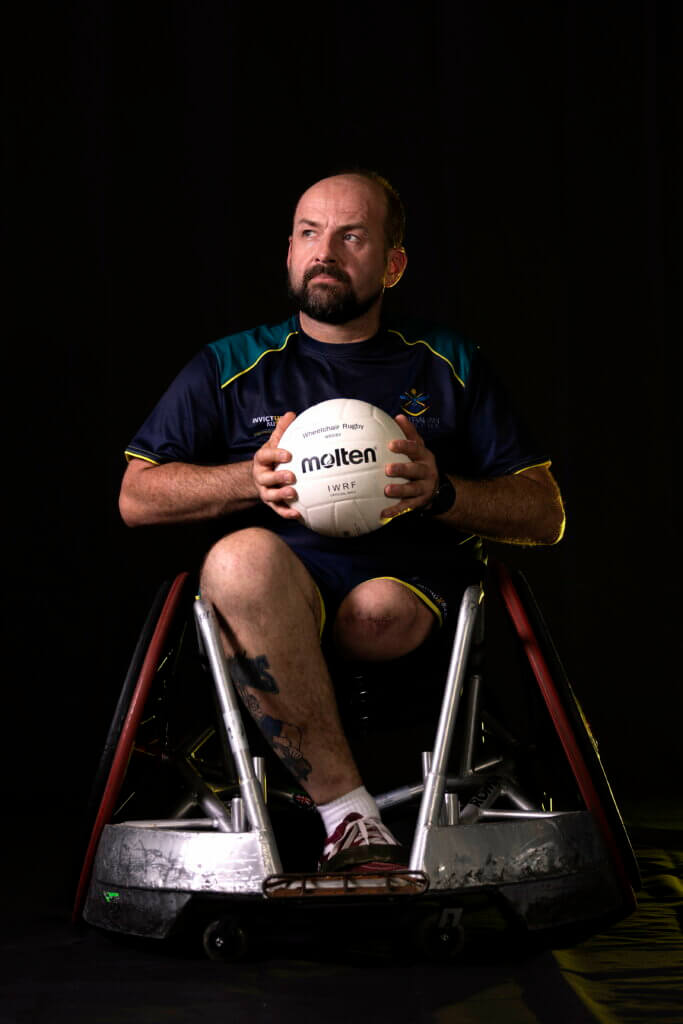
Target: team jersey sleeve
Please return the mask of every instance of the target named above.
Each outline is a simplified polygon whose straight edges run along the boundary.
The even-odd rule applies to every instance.
[[[205,465],[214,465],[227,461],[223,412],[217,362],[210,348],[205,346],[186,366],[175,379],[125,450],[127,459],[139,458],[155,464],[177,461]]]
[[[478,350],[473,360],[470,374],[465,390],[465,414],[463,426],[465,437],[460,439],[458,451],[462,463],[461,474],[473,478],[491,478],[514,473],[533,466],[551,464],[547,454],[539,448],[495,374]]]

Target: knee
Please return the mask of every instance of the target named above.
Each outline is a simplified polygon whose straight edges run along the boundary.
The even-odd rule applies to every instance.
[[[288,548],[275,534],[261,528],[248,528],[225,536],[212,547],[205,558],[200,577],[201,592],[216,602],[219,596],[234,592],[239,595],[240,601],[247,601],[252,597],[259,598],[273,591],[287,576],[287,562],[291,554]]]
[[[341,604],[335,623],[334,632],[336,645],[342,655],[349,658],[371,661],[376,660],[387,660],[403,656],[416,648],[426,639],[434,624],[433,616],[424,603],[401,584],[388,580],[372,580],[355,587]]]

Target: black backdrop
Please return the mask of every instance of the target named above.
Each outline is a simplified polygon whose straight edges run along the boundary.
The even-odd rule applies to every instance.
[[[125,530],[115,510],[125,445],[162,389],[200,345],[228,332],[285,315],[284,260],[291,209],[300,190],[331,168],[356,162],[375,167],[395,182],[407,205],[409,270],[390,300],[397,309],[416,308],[449,321],[484,347],[538,434],[547,440],[568,507],[567,539],[554,550],[510,553],[535,585],[618,790],[676,788],[680,768],[680,540],[674,484],[678,473],[678,319],[673,298],[680,246],[680,142],[674,98],[680,86],[681,14],[675,3],[423,2],[403,14],[395,4],[286,5],[274,13],[261,5],[214,0],[124,3],[102,1],[19,6],[5,15],[4,50],[8,318],[5,346],[7,560],[18,559],[6,592],[17,616],[6,648],[20,656],[6,675],[4,733],[19,749],[2,784],[17,796],[17,772],[48,802],[59,798],[78,813],[139,624],[159,578],[193,558],[196,537]]]

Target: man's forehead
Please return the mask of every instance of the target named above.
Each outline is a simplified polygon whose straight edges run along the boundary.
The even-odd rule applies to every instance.
[[[295,222],[301,219],[316,219],[316,217],[333,215],[337,219],[350,222],[358,220],[368,221],[374,217],[383,217],[383,196],[380,190],[369,181],[355,175],[340,175],[320,180],[306,190],[300,198],[295,211]]]

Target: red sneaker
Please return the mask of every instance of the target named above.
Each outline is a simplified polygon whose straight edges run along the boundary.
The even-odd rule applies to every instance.
[[[342,821],[331,835],[327,838],[319,865],[320,872],[327,873],[345,872],[370,873],[405,870],[407,866],[402,860],[399,852],[401,848],[399,843],[379,819],[371,817],[364,817],[357,813],[351,813]]]

